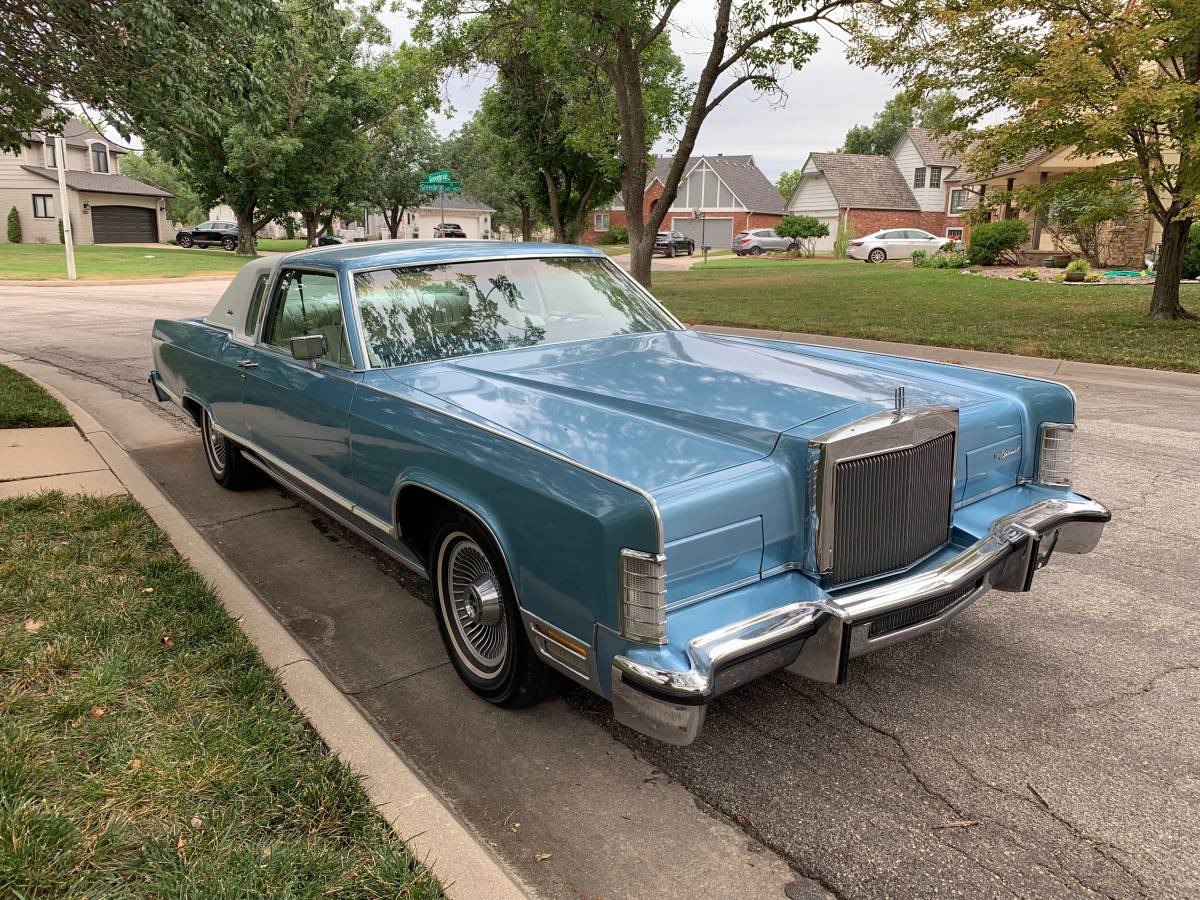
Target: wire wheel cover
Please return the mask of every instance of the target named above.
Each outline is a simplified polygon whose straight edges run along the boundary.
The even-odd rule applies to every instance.
[[[226,465],[226,446],[224,438],[213,428],[210,416],[205,412],[205,437],[211,463],[214,469],[219,475],[224,473]]]
[[[449,554],[446,566],[447,589],[452,624],[476,664],[491,670],[499,668],[504,661],[508,646],[508,625],[497,577],[486,555],[474,541],[464,537],[454,545]]]

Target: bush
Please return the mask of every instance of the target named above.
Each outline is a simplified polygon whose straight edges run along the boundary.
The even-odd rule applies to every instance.
[[[1024,243],[1029,240],[1030,234],[1029,224],[1019,219],[1007,219],[994,222],[978,224],[971,232],[968,250],[968,258],[972,264],[993,265],[1001,258],[1009,257]]]
[[[58,232],[59,242],[65,244],[64,224],[61,218],[58,221]]]
[[[956,251],[947,253],[940,253],[931,259],[929,264],[932,268],[941,269],[961,269],[966,267],[969,261],[966,253]]]
[[[599,234],[597,241],[600,244],[608,245],[627,244],[629,240],[628,230],[626,226],[615,225],[608,230]]]
[[[1090,270],[1090,266],[1087,260],[1083,259],[1075,259],[1068,263],[1066,267],[1066,271],[1071,272],[1075,272],[1086,273]]]
[[[1102,281],[1102,276],[1098,273],[1089,273],[1085,275],[1085,282],[1090,283],[1098,283]]]
[[[912,262],[914,267],[922,268],[931,266],[931,260],[924,249],[918,249],[912,253]]]
[[[1200,222],[1192,225],[1189,234],[1187,243],[1185,247],[1183,262],[1183,277],[1190,279],[1200,278]]]
[[[774,230],[779,237],[792,238],[796,246],[803,255],[810,257],[815,256],[815,245],[817,239],[830,236],[829,226],[815,217],[785,215]]]
[[[21,243],[22,239],[22,231],[19,212],[14,205],[9,212],[7,219],[7,237],[9,242],[14,243]]]
[[[1026,269],[1019,273],[1018,272],[1018,277],[1031,281],[1035,281],[1039,280],[1039,273],[1033,269]]]

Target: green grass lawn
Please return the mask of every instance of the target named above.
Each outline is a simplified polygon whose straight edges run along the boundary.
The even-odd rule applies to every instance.
[[[289,239],[266,239],[264,238],[257,241],[257,249],[260,251],[283,252],[288,252],[305,249],[306,245],[306,241],[301,238]]]
[[[321,742],[209,587],[184,561],[137,503],[127,498],[98,499],[50,493],[0,503],[0,897],[440,897],[440,888],[375,812],[358,779]]]
[[[0,429],[10,428],[70,426],[73,420],[63,406],[39,385],[24,375],[8,367],[0,365]]]
[[[593,246],[602,251],[609,256],[615,256],[627,254],[631,251],[628,244],[597,244]]]
[[[1200,323],[1156,323],[1147,316],[1150,286],[1072,286],[994,279],[943,270],[915,269],[897,264],[871,265],[849,260],[805,260],[725,259],[679,272],[657,272],[653,278],[654,292],[678,317],[689,322],[826,334],[1192,372],[1200,372]],[[1183,285],[1184,305],[1200,314],[1200,285]]]
[[[82,245],[75,248],[77,277],[84,279],[167,278],[199,274],[234,273],[250,258],[236,255],[217,248],[184,250],[170,245],[161,245],[153,248],[112,245]],[[6,244],[0,244],[0,280],[32,280],[65,279],[67,275],[64,247],[60,244]]]

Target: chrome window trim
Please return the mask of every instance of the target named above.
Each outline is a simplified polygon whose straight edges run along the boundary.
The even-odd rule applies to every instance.
[[[274,353],[289,361],[296,362],[292,356],[282,348],[263,341],[263,333],[269,314],[274,307],[279,283],[285,271],[305,272],[333,277],[337,285],[339,305],[342,310],[344,329],[346,325],[345,306],[339,270],[335,268],[327,268],[317,265],[288,265],[285,260],[275,267],[267,288],[268,302],[262,304],[255,330],[253,347]],[[354,343],[348,337],[347,346],[352,355],[351,366],[342,366],[322,358],[317,361],[318,366],[327,366],[340,372],[357,372],[362,371],[353,359],[354,351]],[[305,251],[295,251],[300,254]]]
[[[543,259],[566,258],[595,259],[605,268],[618,275],[620,279],[631,285],[675,326],[677,331],[690,330],[646,289],[603,254],[581,253],[543,253],[513,254],[440,260],[436,262],[416,261],[395,265],[379,265],[348,269],[347,274],[351,300],[355,315],[363,366],[367,369],[376,368],[387,370],[396,370],[442,362],[456,361],[490,355],[530,349],[530,347],[513,347],[437,359],[417,361],[400,365],[376,367],[371,365],[364,330],[361,326],[361,310],[357,295],[355,275],[379,271],[481,262],[493,262],[514,259]],[[610,335],[602,338],[592,337],[542,343],[530,346],[540,348],[557,346],[633,335]],[[673,333],[673,330],[654,330],[637,333],[644,335]]]
[[[809,443],[810,454],[816,457],[810,461],[809,480],[809,516],[805,555],[807,569],[814,575],[827,576],[833,572],[833,550],[836,525],[834,518],[834,477],[838,463],[917,446],[948,433],[955,434],[955,446],[952,453],[951,485],[953,485],[957,467],[959,411],[956,407],[930,405],[883,411],[844,425],[811,439]],[[954,508],[954,494],[952,489],[946,514],[951,518]]]

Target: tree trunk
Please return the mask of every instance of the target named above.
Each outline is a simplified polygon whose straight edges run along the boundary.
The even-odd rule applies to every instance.
[[[532,218],[530,205],[527,203],[520,204],[521,218],[521,233],[523,242],[532,242]]]
[[[1173,220],[1164,226],[1150,308],[1150,316],[1157,320],[1172,320],[1195,319],[1180,303],[1180,281],[1182,277],[1183,259],[1192,219]]]
[[[389,233],[391,239],[397,239],[399,228],[406,208],[395,204],[389,209],[384,208],[383,212],[385,220]]]
[[[257,229],[253,216],[255,203],[251,202],[248,207],[240,206],[234,209],[238,231],[238,243],[236,253],[240,255],[257,256],[255,242],[255,236]]]
[[[302,212],[305,228],[306,247],[314,247],[318,234],[319,216],[316,210],[305,210]]]

